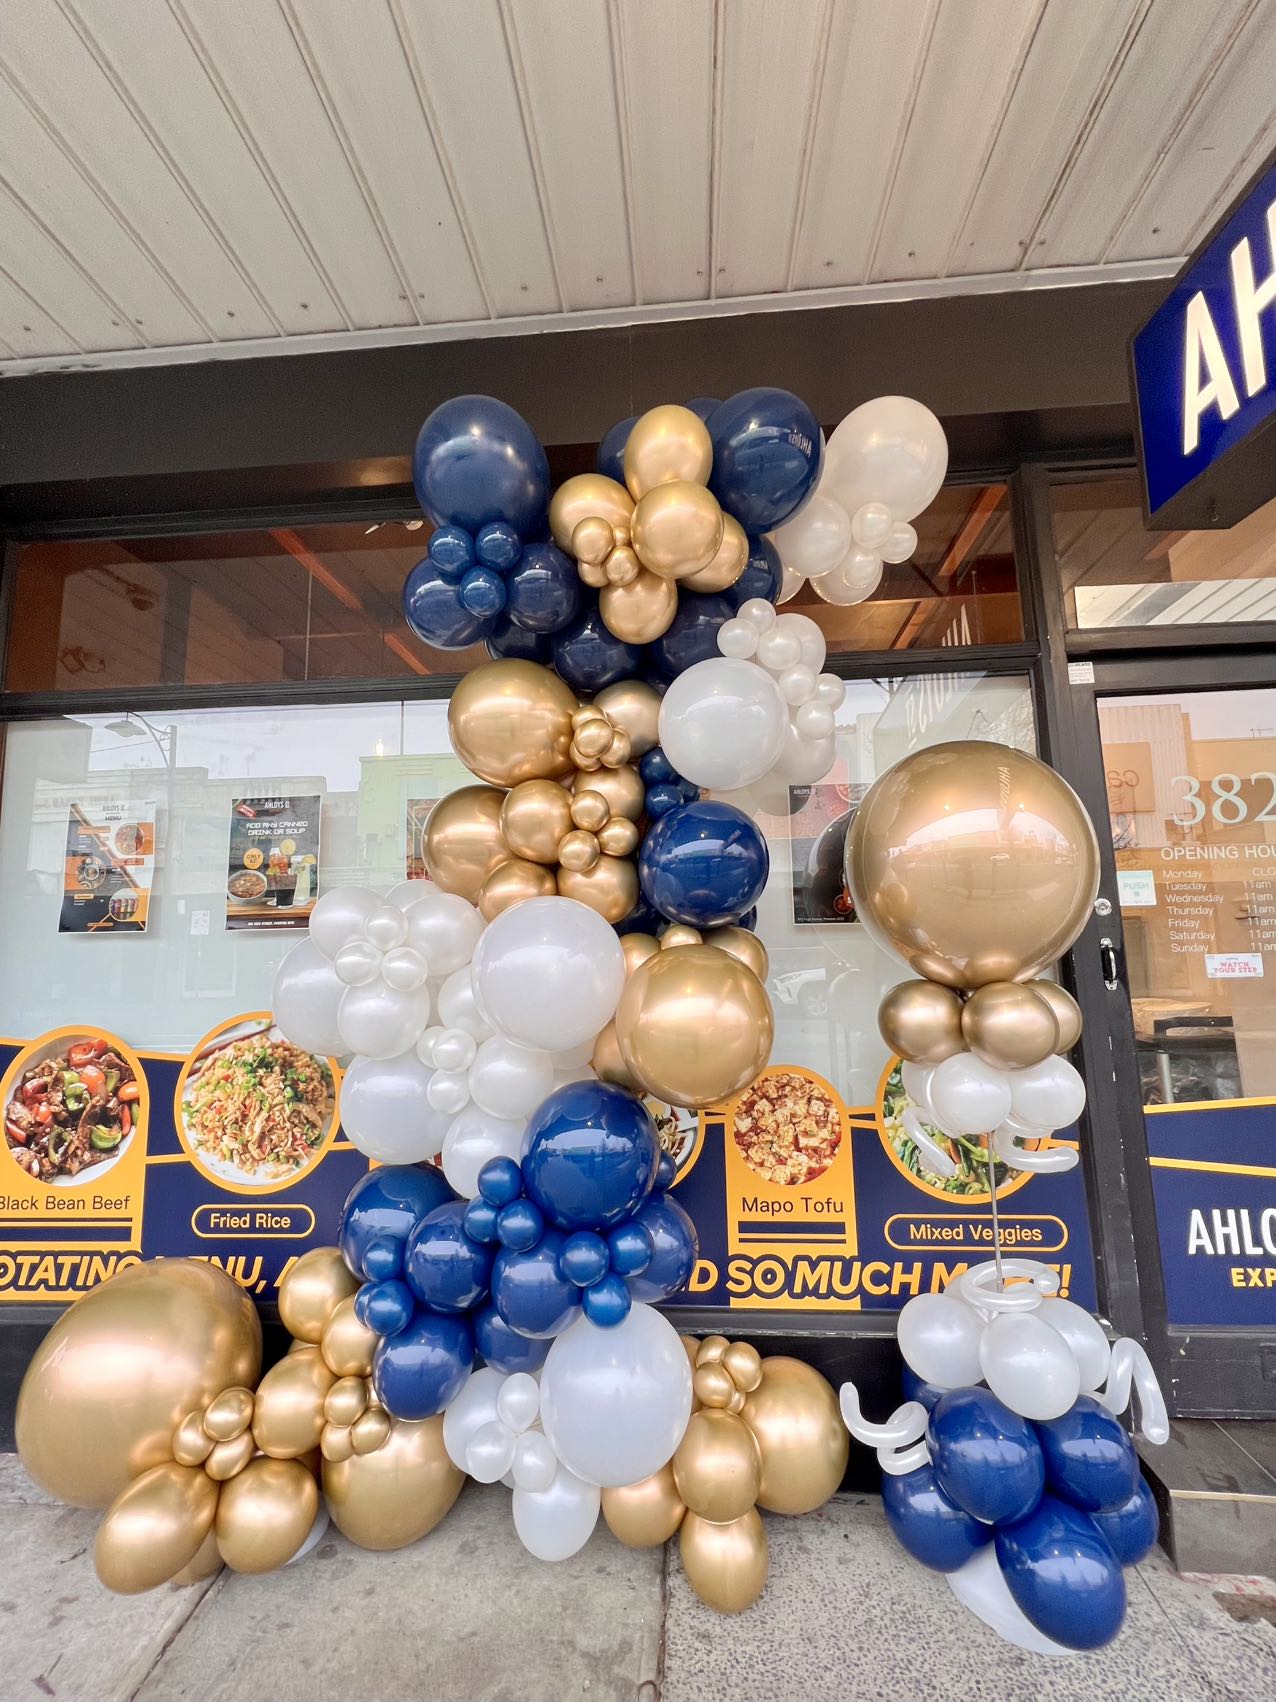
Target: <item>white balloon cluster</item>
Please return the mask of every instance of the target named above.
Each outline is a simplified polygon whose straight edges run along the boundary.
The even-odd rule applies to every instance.
[[[947,441],[937,417],[921,403],[903,396],[882,396],[854,408],[828,439],[821,475],[813,495],[792,519],[770,534],[785,572],[779,601],[787,601],[808,578],[821,599],[836,605],[854,605],[871,595],[881,581],[884,562],[906,562],[917,548],[917,534],[910,522],[928,506],[941,487],[948,466]]]
[[[791,784],[814,783],[829,773],[835,759],[835,717],[845,697],[845,683],[835,674],[821,672],[827,654],[824,636],[816,622],[798,613],[780,614],[764,598],[748,599],[716,635],[721,656],[697,663],[673,680],[662,701],[659,719],[660,747],[679,775],[702,787],[729,792],[772,776]]]
[[[1019,1143],[1042,1140],[1077,1121],[1086,1103],[1084,1080],[1068,1059],[1054,1054],[1027,1068],[1011,1070],[995,1067],[970,1052],[960,1052],[934,1065],[904,1062],[900,1078],[911,1104],[903,1114],[904,1130],[913,1141],[926,1168],[945,1179],[956,1174],[957,1167],[950,1154],[934,1138],[933,1130],[950,1137],[990,1134],[991,1152],[1011,1169],[1039,1174],[1062,1173],[1079,1163],[1078,1150],[1064,1145],[1029,1151]]]

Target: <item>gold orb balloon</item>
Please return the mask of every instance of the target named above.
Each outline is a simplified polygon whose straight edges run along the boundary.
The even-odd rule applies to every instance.
[[[82,1507],[106,1508],[133,1477],[169,1458],[173,1434],[188,1413],[201,1411],[226,1387],[256,1384],[261,1362],[261,1329],[252,1301],[224,1271],[202,1261],[169,1259],[129,1267],[78,1300],[53,1326],[33,1356],[21,1386],[16,1411],[16,1447],[30,1476],[57,1499]]]
[[[645,805],[645,788],[637,769],[630,763],[613,769],[604,768],[580,777],[579,782],[583,787],[600,793],[608,800],[612,816],[621,816],[635,822],[642,816]]]
[[[320,1341],[331,1315],[340,1302],[353,1296],[360,1285],[335,1247],[316,1247],[303,1254],[280,1280],[278,1301],[280,1320],[295,1339],[316,1344]]]
[[[746,1087],[766,1064],[771,1052],[774,1019],[770,1001],[760,981],[746,965],[715,946],[694,945],[661,951],[638,966],[625,983],[615,1020],[620,1053],[630,1074],[650,1093],[669,1104],[696,1108],[710,1105]]]
[[[506,793],[489,786],[468,786],[447,795],[432,808],[425,829],[425,862],[431,879],[442,891],[458,895],[475,904],[487,875],[510,856],[502,833],[501,816]]]
[[[203,1412],[196,1411],[184,1416],[173,1435],[171,1448],[174,1459],[181,1464],[198,1465],[207,1459],[215,1444],[215,1439],[204,1429]]]
[[[203,1416],[202,1426],[209,1437],[219,1442],[232,1440],[244,1433],[251,1423],[254,1405],[253,1392],[247,1388],[237,1387],[225,1390],[210,1403]]]
[[[312,1528],[319,1506],[318,1486],[312,1474],[299,1460],[258,1458],[250,1462],[241,1473],[223,1486],[217,1507],[214,1527],[222,1560],[235,1571],[252,1574],[264,1573],[282,1566],[296,1554]]]
[[[288,1355],[265,1374],[257,1388],[252,1433],[258,1447],[264,1454],[283,1459],[300,1455],[319,1443],[324,1424],[324,1400],[336,1379],[322,1358],[317,1347],[308,1352]]]
[[[1034,757],[999,744],[965,740],[920,750],[903,759],[874,783],[857,810],[847,840],[846,875],[858,916],[877,943],[900,954],[917,975],[966,991],[997,981],[1025,981],[1036,977],[1070,947],[1090,916],[1098,884],[1098,848],[1094,829],[1078,797],[1061,777]]]
[[[601,1509],[605,1520],[613,1535],[626,1546],[640,1549],[660,1546],[678,1530],[686,1510],[675,1486],[671,1464],[666,1464],[660,1471],[636,1483],[618,1488],[604,1488],[601,1493]]]
[[[577,787],[570,798],[570,818],[576,829],[596,834],[603,828],[611,816],[611,806],[602,793],[586,788]]]
[[[596,865],[601,854],[598,840],[594,833],[575,828],[565,835],[559,846],[559,856],[560,868],[574,874],[585,874]]]
[[[1079,1005],[1071,995],[1054,981],[1038,979],[1025,984],[1039,998],[1047,1003],[1054,1014],[1059,1033],[1057,1049],[1061,1054],[1070,1051],[1079,1041],[1082,1031],[1082,1017]]]
[[[630,933],[621,937],[621,944],[625,959],[627,977],[642,963],[660,951],[659,939],[652,935],[641,933]]]
[[[963,1033],[961,999],[952,988],[928,980],[911,980],[895,985],[882,999],[878,1012],[878,1029],[889,1050],[908,1062],[936,1064],[967,1048]]]
[[[762,1475],[757,1504],[768,1511],[789,1515],[808,1513],[822,1505],[839,1489],[849,1458],[849,1435],[841,1418],[836,1394],[826,1379],[812,1367],[788,1356],[768,1356],[761,1361],[761,1380],[747,1397],[741,1415],[756,1438],[761,1452]]]
[[[355,1312],[354,1298],[350,1297],[339,1304],[326,1325],[320,1346],[322,1357],[329,1370],[340,1379],[367,1377],[371,1371],[373,1354],[380,1338],[359,1320]]]
[[[514,787],[506,796],[500,812],[501,828],[508,851],[516,857],[535,863],[553,865],[557,862],[558,843],[573,825],[573,798],[560,783],[550,780],[527,780]]]
[[[727,925],[708,930],[702,936],[704,944],[715,946],[727,952],[749,967],[761,982],[765,983],[769,970],[769,959],[765,946],[755,933],[735,925]]]
[[[699,1364],[693,1374],[693,1390],[696,1397],[705,1407],[726,1409],[735,1390],[734,1379],[721,1361]]]
[[[597,836],[600,849],[604,854],[620,857],[630,856],[637,850],[641,836],[637,824],[621,815],[609,818],[598,831]]]
[[[992,982],[973,991],[962,1008],[961,1029],[967,1047],[984,1062],[1003,1071],[1032,1067],[1059,1049],[1059,1026],[1052,1006],[1028,985],[1011,982]]]
[[[530,778],[560,778],[571,772],[572,717],[579,706],[575,694],[557,674],[535,662],[512,658],[488,662],[462,678],[451,696],[448,712],[449,733],[454,750],[466,767],[493,786],[510,788]]]
[[[769,1563],[765,1528],[755,1508],[728,1524],[710,1522],[688,1511],[680,1528],[680,1554],[686,1577],[700,1599],[721,1614],[745,1611],[758,1600],[766,1584]]]
[[[94,1566],[100,1582],[118,1594],[137,1594],[157,1587],[190,1565],[200,1551],[213,1522],[219,1498],[218,1487],[202,1468],[171,1461],[152,1467],[130,1482],[113,1501],[97,1529],[94,1545]]]
[[[323,1407],[324,1418],[330,1424],[345,1426],[353,1425],[366,1409],[368,1402],[367,1384],[362,1376],[348,1375],[339,1378],[332,1386],[325,1397]]]
[[[618,530],[627,538],[633,514],[633,500],[624,486],[602,474],[586,473],[567,479],[553,494],[549,507],[550,533],[560,549],[574,555],[573,542],[576,529],[583,521],[602,519],[614,533]],[[592,527],[586,538],[592,541],[598,536]]]
[[[217,1545],[215,1532],[211,1527],[195,1556],[168,1580],[173,1586],[184,1587],[189,1584],[201,1582],[213,1577],[223,1568],[223,1562]]]
[[[599,1079],[625,1088],[631,1092],[640,1092],[638,1085],[630,1075],[619,1050],[614,1021],[608,1023],[596,1038],[590,1060],[591,1065]]]
[[[450,1461],[443,1444],[442,1416],[419,1421],[394,1421],[383,1444],[367,1454],[356,1453],[341,1462],[325,1461],[322,1470],[323,1487],[335,1525],[351,1541],[372,1551],[402,1548],[424,1536],[440,1522],[458,1497],[466,1475]]]
[[[730,1376],[737,1390],[747,1394],[759,1387],[762,1377],[762,1357],[751,1344],[741,1341],[731,1343],[723,1354],[720,1363]]]
[[[684,1437],[671,1460],[677,1494],[692,1513],[716,1523],[725,1523],[740,1517],[756,1504],[761,1483],[762,1463],[758,1445],[750,1428],[741,1417],[707,1406],[690,1417]]]
[[[391,1426],[390,1414],[378,1407],[367,1410],[356,1420],[351,1429],[352,1444],[355,1453],[365,1455],[381,1447],[388,1437]]]
[[[477,904],[484,921],[490,921],[507,909],[529,898],[552,896],[558,891],[553,871],[543,865],[518,858],[509,858],[493,869],[483,882],[477,896]]]
[[[661,697],[648,683],[635,679],[618,681],[600,691],[594,699],[595,706],[605,714],[612,726],[625,732],[630,738],[633,757],[639,758],[659,742],[658,721]]]
[[[676,481],[690,481],[703,486],[707,483],[712,466],[712,444],[707,428],[699,416],[684,406],[666,403],[649,410],[636,420],[627,438],[623,458],[625,482],[635,502],[656,486]]]
[[[701,484],[685,481],[660,484],[646,493],[636,504],[633,517],[633,544],[645,568],[664,579],[678,580],[698,572],[712,562],[723,541],[723,515],[715,497]],[[602,617],[610,625],[605,606]]]
[[[215,1481],[221,1482],[233,1477],[242,1470],[255,1453],[255,1443],[251,1432],[245,1431],[235,1438],[216,1443],[204,1463],[204,1468],[208,1476]]]

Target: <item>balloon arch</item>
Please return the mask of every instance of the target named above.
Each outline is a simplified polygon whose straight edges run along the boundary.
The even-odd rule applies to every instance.
[[[723,1612],[750,1607],[767,1581],[764,1511],[798,1517],[841,1485],[851,1436],[878,1451],[887,1517],[901,1544],[1004,1637],[1044,1653],[1096,1648],[1117,1633],[1125,1610],[1122,1574],[1156,1539],[1156,1514],[1122,1415],[1134,1391],[1145,1436],[1165,1439],[1165,1408],[1145,1354],[1063,1298],[1048,1267],[1000,1255],[984,1264],[900,1312],[906,1402],[879,1424],[806,1364],[721,1337],[681,1338],[657,1306],[688,1284],[699,1249],[647,1102],[703,1109],[745,1090],[768,1062],[774,1034],[766,952],[752,925],[769,870],[766,841],[734,796],[767,797],[830,772],[843,689],[814,620],[778,609],[805,583],[833,606],[860,602],[918,543],[912,522],[940,489],[948,458],[940,423],[918,401],[884,396],[854,409],[825,442],[811,410],[787,391],[760,387],[727,399],[662,405],[606,434],[596,467],[550,492],[547,456],[527,422],[500,400],[463,395],[435,409],[417,437],[414,482],[433,535],[404,588],[404,615],[418,638],[445,651],[484,642],[492,659],[465,676],[449,702],[449,738],[474,781],[439,802],[426,828],[427,883],[325,891],[274,985],[274,1020],[297,1047],[346,1060],[339,1107],[346,1135],[375,1165],[348,1197],[332,1245],[307,1252],[280,1283],[279,1310],[293,1345],[263,1376],[258,1316],[227,1275],[196,1261],[152,1261],[119,1274],[66,1312],[32,1361],[18,1402],[18,1448],[36,1480],[72,1503],[105,1509],[94,1556],[103,1583],[126,1593],[231,1567],[255,1573],[302,1559],[331,1519],[354,1543],[387,1550],[421,1538],[447,1514],[466,1477],[509,1485],[518,1539],[548,1562],[577,1553],[601,1515],[622,1543],[656,1546],[677,1534],[689,1582]],[[1080,1011],[1047,972],[1085,925],[1097,889],[1097,843],[1082,805],[1058,775],[1022,752],[974,741],[915,751],[874,783],[857,811],[846,845],[846,877],[865,928],[912,972],[881,1003],[882,1038],[902,1062],[908,1132],[931,1171],[953,1175],[958,1142],[1021,1172],[1066,1169],[1078,1153],[1048,1138],[1080,1115],[1085,1088],[1065,1055],[1080,1036]]]

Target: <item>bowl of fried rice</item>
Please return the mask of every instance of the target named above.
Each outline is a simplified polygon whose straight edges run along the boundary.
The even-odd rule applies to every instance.
[[[211,1037],[194,1055],[181,1090],[181,1119],[187,1147],[198,1166],[216,1179],[268,1188],[304,1173],[316,1162],[332,1131],[336,1112],[336,1091],[330,1062],[297,1048],[273,1028],[242,1024]]]

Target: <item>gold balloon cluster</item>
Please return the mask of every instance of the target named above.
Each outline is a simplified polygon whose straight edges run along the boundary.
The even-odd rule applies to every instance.
[[[554,542],[577,559],[581,580],[599,591],[600,614],[609,631],[625,642],[649,643],[667,630],[677,610],[679,583],[696,592],[723,591],[740,577],[748,562],[748,540],[738,521],[723,512],[707,486],[713,460],[710,433],[696,414],[678,405],[662,405],[647,412],[634,423],[624,453],[625,486],[597,472],[567,479],[550,501],[549,518]]]
[[[536,663],[509,659],[488,663],[467,676],[452,696],[448,729],[457,756],[487,785],[467,787],[444,798],[431,813],[426,833],[425,860],[435,884],[476,904],[486,921],[523,899],[557,894],[581,901],[615,924],[638,902],[638,878],[633,856],[639,844],[645,787],[632,761],[656,744],[659,696],[639,680],[616,682],[585,706],[556,674]]]
[[[660,936],[629,934],[622,938],[628,976],[616,1015],[598,1035],[591,1062],[599,1078],[678,1106],[702,1108],[724,1100],[751,1083],[769,1060],[774,1031],[773,1009],[764,984],[768,966],[766,949],[753,933],[733,925],[701,932],[677,923]]]
[[[658,1546],[678,1531],[683,1568],[698,1597],[720,1612],[739,1612],[754,1604],[765,1586],[769,1564],[766,1534],[758,1508],[792,1516],[815,1510],[838,1489],[846,1468],[850,1442],[832,1388],[819,1373],[802,1362],[781,1356],[762,1358],[750,1344],[714,1335],[699,1342],[683,1338],[693,1369],[694,1406],[686,1432],[671,1461],[652,1477],[630,1486],[602,1491],[602,1510],[611,1532],[630,1547]]]

